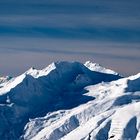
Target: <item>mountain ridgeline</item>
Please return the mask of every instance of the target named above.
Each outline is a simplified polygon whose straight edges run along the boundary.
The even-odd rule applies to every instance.
[[[86,124],[91,118],[94,119],[95,114],[95,108],[100,111],[96,113],[99,115],[105,112],[114,107],[119,106],[131,103],[133,99],[138,101],[139,97],[138,91],[140,90],[140,82],[139,78],[124,78],[117,73],[111,70],[103,68],[103,67],[95,63],[87,62],[84,64],[77,62],[57,62],[51,64],[43,70],[37,70],[33,68],[30,69],[21,75],[7,80],[0,83],[0,139],[9,140],[27,139],[26,140],[32,139],[36,140],[43,139],[56,140],[66,138],[63,136],[66,136],[81,126],[80,120],[79,119],[84,118],[83,124]],[[63,124],[63,117],[70,115],[73,110],[85,105],[90,106],[87,104],[91,102],[96,106],[94,107],[93,105],[88,108],[89,111],[91,111],[90,115],[82,113],[81,118],[77,119],[77,118],[72,115],[69,119],[69,124],[67,124],[67,132],[62,132],[59,130],[60,126],[56,126],[57,129],[51,129],[49,131],[49,127],[59,121]],[[101,137],[109,137],[109,131],[111,127],[111,118],[104,127],[107,132],[104,132],[103,127],[97,134],[90,132],[85,134],[81,139],[90,137],[98,140],[103,138]],[[38,135],[42,130],[43,128],[48,129],[45,133]],[[40,119],[39,123],[33,120],[37,120],[42,117],[45,122],[44,124]],[[78,137],[75,139],[70,136],[65,139],[67,140],[69,137],[72,140],[78,140]],[[129,134],[124,134],[120,135],[125,138]],[[121,94],[126,92],[130,92],[126,96]],[[138,94],[136,95],[129,95],[131,92]],[[48,125],[47,125],[49,121],[53,122]],[[50,115],[56,112],[56,115]],[[99,104],[97,101],[97,99],[100,100]],[[94,103],[98,103],[99,105],[95,105]],[[132,137],[136,138],[136,134]],[[84,117],[87,115],[86,120]],[[67,112],[71,112],[69,115]],[[139,133],[136,130],[135,133]],[[107,99],[102,102],[105,98]],[[132,122],[135,121],[136,117]],[[104,101],[104,106],[102,104]],[[111,110],[109,114],[111,115]],[[115,92],[118,91],[118,94]],[[105,115],[108,116],[108,113]],[[95,93],[93,92],[98,91]]]

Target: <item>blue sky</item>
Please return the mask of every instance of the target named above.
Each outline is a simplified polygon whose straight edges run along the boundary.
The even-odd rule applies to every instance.
[[[115,1],[109,0],[42,0],[1,0],[0,3],[0,75],[16,75],[21,73],[33,66],[37,68],[42,68],[46,66],[51,62],[60,60],[79,61],[84,62],[88,60],[94,61],[119,72],[128,75],[139,72],[140,66],[140,4],[139,0],[119,0]]]

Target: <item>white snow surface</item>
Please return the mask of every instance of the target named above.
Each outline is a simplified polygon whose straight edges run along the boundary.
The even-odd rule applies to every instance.
[[[7,79],[6,77],[0,77],[0,84],[4,83]]]
[[[2,86],[3,85],[11,79],[13,78],[9,76],[4,76],[6,77],[0,77],[0,85]]]
[[[91,62],[87,62],[84,64],[77,62],[57,62],[52,64],[42,70],[37,70],[32,68],[21,75],[6,82],[0,89],[0,139],[17,140],[19,139],[24,140],[140,140],[140,73],[129,77],[122,77],[117,73],[111,70],[104,68],[97,64]]]
[[[27,71],[24,73],[32,76],[35,78],[38,78],[39,77],[48,75],[50,72],[56,68],[54,63],[51,64],[42,70],[38,70],[32,67],[33,68],[31,68]]]
[[[112,74],[117,75],[118,75],[118,73],[110,69],[105,68],[99,64],[98,63],[94,63],[90,61],[87,61],[87,63],[86,61],[84,65],[90,69],[90,70],[99,72]]]

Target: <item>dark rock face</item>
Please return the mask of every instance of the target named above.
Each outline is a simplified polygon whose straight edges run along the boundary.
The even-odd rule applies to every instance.
[[[99,83],[103,81],[108,82],[122,78],[118,75],[108,74],[97,72],[91,71],[86,67],[82,64],[77,62],[72,63],[65,62],[55,63],[56,68],[49,73],[48,75],[37,78],[35,78],[30,75],[25,75],[24,80],[5,94],[0,96],[0,123],[1,121],[0,130],[0,139],[5,139],[14,140],[19,139],[22,132],[23,127],[28,121],[28,119],[45,115],[48,111],[52,111],[60,109],[66,109],[75,107],[88,101],[95,99],[92,97],[88,97],[82,94],[86,92],[84,89],[85,86],[91,85]],[[8,102],[6,101],[8,97]]]

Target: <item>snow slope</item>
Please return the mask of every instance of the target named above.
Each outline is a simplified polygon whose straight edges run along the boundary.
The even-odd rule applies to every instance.
[[[38,139],[46,139],[55,140],[59,139],[64,140],[93,140],[105,140],[109,139],[113,140],[117,140],[121,139],[122,140],[135,139],[140,140],[140,135],[139,131],[140,127],[140,101],[139,103],[140,95],[140,88],[136,85],[140,84],[140,74],[126,78],[123,78],[119,80],[107,83],[99,83],[99,84],[86,87],[86,90],[88,90],[87,96],[92,96],[96,99],[91,101],[87,103],[79,106],[73,109],[69,110],[58,111],[54,113],[48,114],[44,117],[33,119],[26,125],[25,129],[24,138],[27,139],[37,140]],[[131,84],[136,88],[132,92]],[[136,82],[138,79],[139,83]]]
[[[99,72],[112,74],[117,75],[118,75],[118,73],[110,69],[105,68],[99,64],[88,61],[87,62],[86,61],[84,65],[90,69],[90,70]]]
[[[11,79],[13,78],[9,76],[5,76],[7,77],[0,77],[0,85],[7,82]]]
[[[106,69],[95,63],[87,62],[84,65],[78,62],[57,62],[52,64],[42,70],[37,70],[33,68],[30,69],[23,74],[9,81],[0,88],[0,139],[7,139],[11,140],[15,139],[30,140],[98,140],[105,140],[109,139],[114,140],[135,139],[140,140],[140,135],[139,131],[140,127],[140,101],[140,74],[124,78],[112,70]]]

